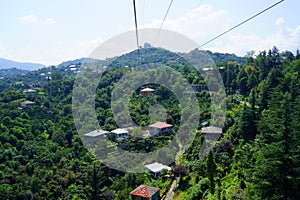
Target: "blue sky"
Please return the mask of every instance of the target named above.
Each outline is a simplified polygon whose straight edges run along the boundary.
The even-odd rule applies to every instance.
[[[0,2],[0,57],[21,61],[37,62],[48,65],[57,64],[63,61],[77,58],[86,57],[101,43],[114,36],[133,29],[134,24],[132,0],[54,0],[50,1],[40,0],[29,0],[23,1],[12,0]],[[239,55],[245,55],[247,51],[252,50],[258,51],[271,48],[274,44],[281,50],[290,50],[294,52],[300,47],[300,22],[297,11],[300,7],[300,0],[286,0],[274,8],[217,40],[207,45],[204,49],[221,52],[235,53]],[[169,29],[186,35],[200,44],[206,41],[276,2],[276,0],[268,0],[262,1],[256,0],[248,1],[226,0],[174,0],[173,4],[163,28]],[[166,0],[136,0],[139,27],[159,27],[170,1]]]

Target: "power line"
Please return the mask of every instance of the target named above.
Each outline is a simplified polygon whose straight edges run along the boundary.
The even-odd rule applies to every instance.
[[[140,57],[140,53],[139,49],[140,47],[139,42],[138,31],[137,20],[136,7],[135,0],[133,0],[134,14],[135,21],[135,25],[136,39],[136,43],[139,57]]]
[[[265,12],[276,6],[284,1],[285,0],[282,0],[272,5],[258,13],[247,19],[238,24],[224,32],[218,35],[211,39],[199,46],[199,48],[200,48],[213,41],[224,35],[229,32],[238,27],[249,21]]]
[[[153,46],[155,44],[157,40],[161,30],[165,21],[171,7],[173,3],[173,0],[171,0],[169,4],[168,8],[166,12],[162,22],[158,31],[155,39],[153,43]]]

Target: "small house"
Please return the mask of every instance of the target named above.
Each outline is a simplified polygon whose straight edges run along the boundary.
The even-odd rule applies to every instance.
[[[114,137],[116,141],[120,140],[121,139],[128,139],[129,137],[129,129],[127,128],[118,128],[113,130],[112,129],[111,133]]]
[[[160,198],[160,188],[158,188],[150,186],[145,185],[141,185],[139,186],[131,192],[130,191],[131,199],[134,200],[159,200]]]
[[[20,107],[22,108],[26,108],[27,107],[35,104],[35,102],[26,100],[26,101],[20,103]]]
[[[91,132],[84,134],[84,142],[85,144],[94,145],[100,140],[105,140],[107,136],[107,134],[110,132],[103,130],[102,130],[98,129],[100,130],[95,130]]]
[[[142,89],[141,92],[141,96],[146,97],[147,96],[151,96],[155,94],[155,90],[151,88],[147,88],[149,87]]]
[[[171,135],[172,133],[172,129],[173,125],[163,122],[155,122],[155,123],[148,126],[149,132],[151,136],[160,136]]]
[[[222,128],[214,126],[210,126],[206,127],[203,127],[201,130],[202,134],[206,136],[206,139],[212,139],[216,140],[221,136],[222,132]]]
[[[160,163],[154,162],[156,163],[149,164],[145,166],[147,171],[155,178],[157,178],[164,169],[167,170],[171,171],[170,170],[172,169],[168,166],[164,165]]]
[[[23,91],[23,94],[37,94],[37,91],[32,89],[27,89]]]
[[[187,86],[187,91],[190,92],[199,92],[205,89],[205,85],[201,84],[195,84]]]

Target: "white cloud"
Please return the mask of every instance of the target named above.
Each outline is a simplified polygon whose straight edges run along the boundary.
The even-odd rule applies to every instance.
[[[88,41],[84,41],[80,43],[78,48],[82,51],[79,53],[83,56],[81,57],[89,57],[89,56],[97,47],[101,45],[104,41],[102,38],[94,38],[96,39],[92,39]]]
[[[257,34],[243,34],[235,32],[230,32],[220,38],[205,46],[204,49],[208,49],[215,52],[232,53],[242,56],[246,55],[247,51],[254,50],[257,52],[269,49],[276,45],[281,50],[289,50],[294,52],[300,48],[300,24],[295,28],[288,27],[284,19],[280,17],[276,19],[275,23],[278,28],[276,32],[272,33],[266,37],[262,37]],[[225,31],[232,27],[230,15],[227,11],[221,10],[215,10],[211,5],[200,5],[199,7],[192,10],[184,16],[176,19],[168,19],[164,22],[163,29],[168,29],[179,32],[186,35],[200,44]],[[142,26],[144,28],[159,28],[163,20],[154,20],[149,23]]]
[[[176,19],[168,19],[164,22],[163,29],[167,29],[175,31],[184,34],[193,39],[197,41],[205,41],[209,39],[213,36],[228,29],[231,20],[229,15],[226,11],[222,10],[217,11],[213,9],[213,7],[207,4],[204,4],[192,10],[184,16]],[[159,28],[163,20],[154,20],[142,26],[144,28]]]
[[[285,20],[284,19],[280,17],[281,18],[277,18],[275,22],[276,25],[279,26],[283,25],[285,22]]]
[[[267,37],[263,38],[255,34],[229,34],[222,40],[216,40],[219,42],[214,42],[208,49],[215,52],[232,53],[242,56],[246,55],[247,51],[254,50],[257,52],[270,49],[274,46],[278,47],[282,51],[288,50],[294,52],[300,48],[300,25],[293,29],[286,26],[281,28],[276,32]]]
[[[42,22],[47,25],[56,24],[57,22],[52,18],[47,18]]]
[[[25,23],[35,23],[39,20],[38,19],[34,14],[30,14],[28,15],[22,16],[18,19],[21,19],[19,20]]]
[[[40,21],[40,23],[47,25],[56,24],[57,22],[52,18],[48,18],[50,17],[43,19],[45,20],[39,20],[37,16],[33,14],[28,14],[30,15],[21,16],[19,19],[20,21],[24,23],[31,24],[36,23]]]

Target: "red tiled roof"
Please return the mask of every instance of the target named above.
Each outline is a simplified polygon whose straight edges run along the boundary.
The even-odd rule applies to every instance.
[[[173,125],[165,123],[166,122],[156,122],[156,123],[149,125],[149,127],[158,128],[162,129],[163,128],[168,128],[173,126]]]
[[[145,185],[141,185],[138,187],[129,194],[141,197],[149,198],[153,196],[156,192],[160,190],[159,188],[149,186]]]

